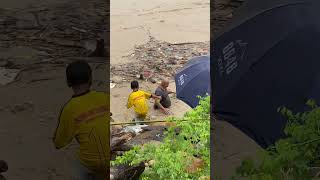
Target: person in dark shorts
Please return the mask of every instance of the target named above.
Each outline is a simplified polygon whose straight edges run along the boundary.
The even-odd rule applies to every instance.
[[[167,109],[171,107],[171,101],[169,95],[170,94],[175,93],[167,89],[169,85],[169,81],[165,79],[163,79],[160,84],[155,91],[155,95],[160,96],[161,98],[161,100],[156,101],[153,108],[162,110],[166,115],[170,114],[170,111]]]

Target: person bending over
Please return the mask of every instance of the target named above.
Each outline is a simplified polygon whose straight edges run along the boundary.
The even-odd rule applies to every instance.
[[[146,100],[152,98],[156,100],[162,98],[159,96],[157,96],[153,94],[148,93],[142,90],[139,90],[139,85],[138,81],[132,81],[131,84],[132,93],[129,95],[127,104],[127,108],[129,109],[132,107],[134,107],[135,115],[135,121],[144,121],[147,115],[149,110],[148,105]]]
[[[108,179],[109,175],[109,151],[110,147],[109,143],[110,141],[109,137],[110,127],[109,123],[110,119],[109,105],[108,104],[110,96],[103,92],[98,92],[94,90],[91,90],[92,78],[92,71],[88,63],[84,61],[75,61],[68,65],[66,70],[67,84],[73,91],[73,95],[63,107],[59,118],[53,141],[56,148],[60,149],[68,145],[75,139],[79,144],[79,148],[77,152],[77,160],[74,164],[74,174],[75,178],[80,180],[95,179]]]

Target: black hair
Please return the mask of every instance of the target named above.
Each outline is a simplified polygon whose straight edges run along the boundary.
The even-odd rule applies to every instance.
[[[79,61],[75,61],[69,64],[66,69],[67,82],[69,87],[81,85],[83,84],[87,84],[87,83],[91,85],[92,75],[92,71],[90,66],[87,62],[82,60],[77,60]]]
[[[132,81],[131,84],[131,89],[138,89],[139,88],[139,84],[138,81]]]

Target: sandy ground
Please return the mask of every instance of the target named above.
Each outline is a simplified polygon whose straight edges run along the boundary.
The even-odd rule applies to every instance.
[[[216,121],[214,124],[214,129],[212,133],[213,142],[213,162],[210,164],[214,167],[213,176],[218,180],[228,180],[235,174],[237,166],[239,167],[243,159],[249,157],[255,159],[258,151],[262,148],[256,144],[253,140],[239,130],[228,123],[224,121]]]

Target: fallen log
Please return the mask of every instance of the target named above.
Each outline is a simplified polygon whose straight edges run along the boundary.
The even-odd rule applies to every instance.
[[[121,145],[122,147],[124,143],[125,143],[134,137],[136,135],[133,133],[129,132],[127,133],[126,133],[120,137],[112,137],[111,140],[111,144],[110,142],[111,147],[111,151],[119,151],[119,149],[128,149],[126,148],[121,148]]]

